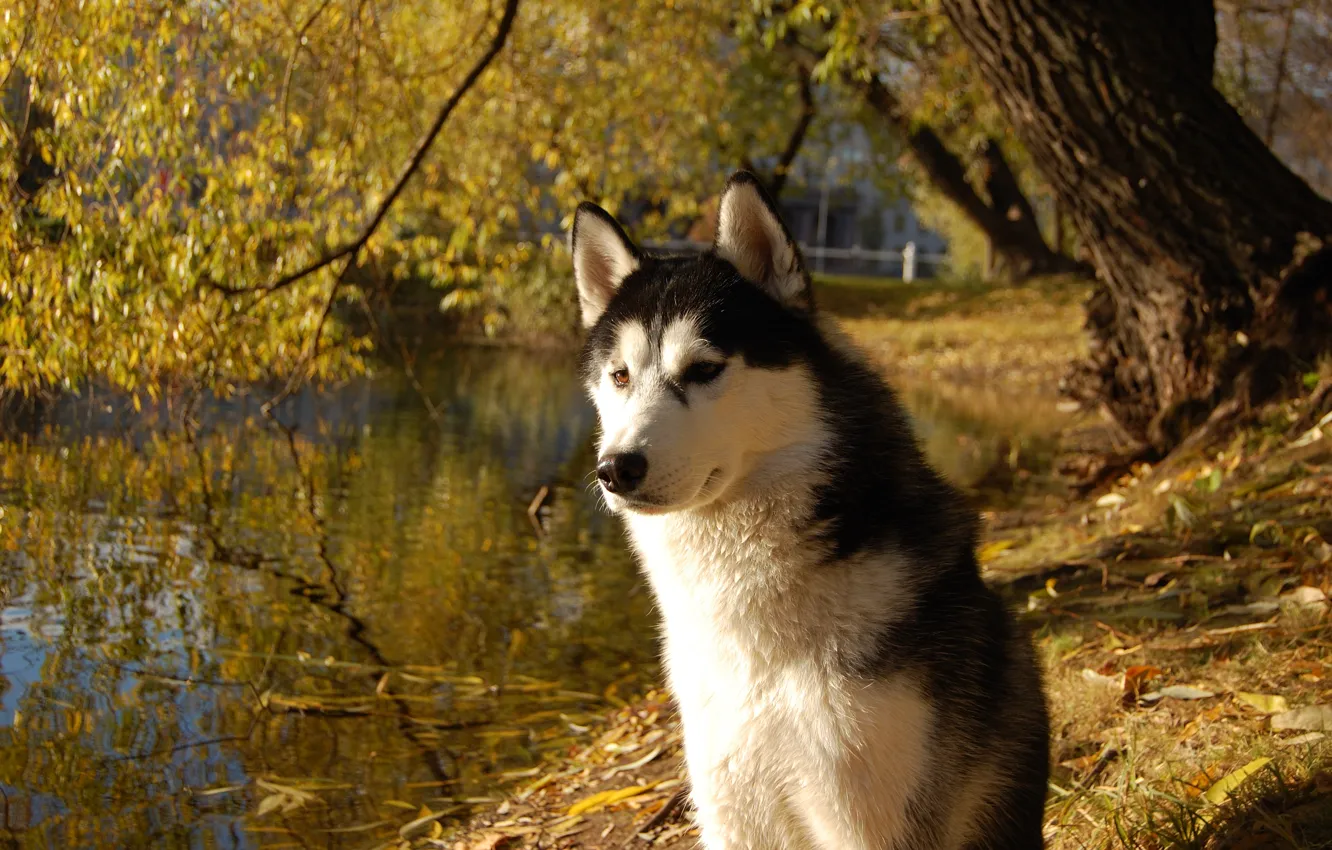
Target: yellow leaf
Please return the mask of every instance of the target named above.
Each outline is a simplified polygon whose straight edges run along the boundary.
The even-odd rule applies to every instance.
[[[1010,539],[991,541],[980,548],[978,555],[978,559],[983,563],[987,562],[998,556],[999,554],[1016,545],[1017,541]]]
[[[643,793],[654,787],[658,783],[632,786],[620,789],[599,792],[574,803],[570,808],[567,814],[573,816],[598,810],[606,806],[625,800]]]
[[[1271,761],[1271,757],[1264,757],[1252,761],[1214,783],[1203,795],[1205,800],[1212,805],[1218,805],[1228,799],[1232,792],[1250,776],[1258,771]]]
[[[262,799],[257,811],[257,815],[261,816],[275,810],[284,804],[287,798],[281,794],[270,794]]]
[[[1288,710],[1287,700],[1283,696],[1243,692],[1236,692],[1235,696],[1237,700],[1256,709],[1263,714],[1277,714]]]

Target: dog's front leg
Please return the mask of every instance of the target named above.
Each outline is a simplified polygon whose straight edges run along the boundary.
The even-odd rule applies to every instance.
[[[814,846],[797,814],[785,799],[780,787],[760,772],[737,769],[737,763],[727,760],[708,768],[690,769],[691,795],[695,810],[695,821],[701,830],[702,844],[707,850],[813,850]]]

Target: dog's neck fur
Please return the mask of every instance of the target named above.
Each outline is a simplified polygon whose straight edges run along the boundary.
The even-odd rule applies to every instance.
[[[705,635],[718,652],[767,661],[818,658],[830,665],[844,666],[857,660],[845,657],[845,647],[865,644],[845,631],[854,623],[857,632],[868,631],[903,611],[910,604],[911,589],[889,554],[862,554],[881,562],[868,571],[824,564],[830,545],[811,520],[822,479],[820,457],[826,449],[826,435],[821,435],[764,456],[722,499],[698,509],[656,516],[626,515],[629,532],[661,605],[667,635],[690,632],[690,642]]]

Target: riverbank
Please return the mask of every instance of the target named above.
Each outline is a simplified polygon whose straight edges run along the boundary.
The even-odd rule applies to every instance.
[[[1089,847],[1262,848],[1332,846],[1332,750],[1325,735],[1332,727],[1327,599],[1332,583],[1332,421],[1309,398],[1271,407],[1220,445],[1199,446],[1155,468],[1139,464],[1092,491],[1026,492],[1024,475],[1011,475],[1003,506],[984,511],[985,535],[980,555],[987,578],[1004,592],[1030,629],[1046,668],[1055,761],[1046,820],[1047,845],[1058,850]],[[425,814],[402,834],[418,847],[693,847],[697,838],[683,808],[674,805],[680,788],[679,731],[666,694],[653,692],[606,715],[555,758],[515,781],[507,798],[452,833]],[[892,289],[857,292],[854,284],[833,282],[822,296],[897,382],[971,379],[1028,408],[1033,397],[1050,400],[1059,369],[1080,350],[1078,285],[1047,281],[1004,291],[960,288],[911,293]],[[1093,422],[1082,421],[1063,448],[1073,455],[1100,438]]]

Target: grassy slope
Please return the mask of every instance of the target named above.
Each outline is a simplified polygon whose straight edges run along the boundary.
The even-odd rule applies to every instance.
[[[838,316],[847,330],[876,358],[894,380],[925,380],[973,384],[995,381],[1009,388],[1052,392],[1068,362],[1084,353],[1081,305],[1088,291],[1084,283],[1065,278],[1045,278],[1020,287],[992,287],[979,284],[917,283],[828,278],[818,284],[818,305]]]
[[[1332,775],[1328,774],[1329,743],[1309,729],[1275,730],[1281,710],[1332,703],[1329,619],[1317,596],[1332,589],[1332,433],[1309,429],[1297,402],[1278,409],[1222,447],[1127,472],[1110,489],[987,512],[987,539],[980,553],[989,579],[1002,586],[1032,629],[1046,664],[1056,763],[1047,813],[1047,839],[1051,848],[1332,847]],[[895,380],[970,380],[1025,403],[1026,392],[1048,393],[1062,365],[1081,351],[1078,304],[1086,291],[1067,281],[1044,281],[1022,288],[868,286],[852,281],[831,281],[820,287],[821,304],[839,314]],[[617,710],[575,750],[446,842],[451,846],[647,846],[634,836],[678,790],[678,733],[665,695],[652,693],[635,705]],[[652,830],[652,847],[693,847],[696,839],[687,819],[674,816]],[[1270,758],[1228,794],[1226,776]]]

